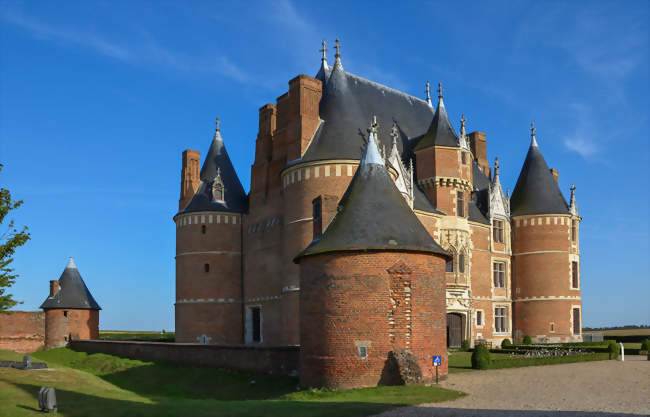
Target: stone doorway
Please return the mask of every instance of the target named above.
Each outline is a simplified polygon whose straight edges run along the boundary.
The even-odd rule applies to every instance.
[[[462,342],[464,332],[463,325],[463,316],[458,313],[447,313],[447,347],[460,347]]]

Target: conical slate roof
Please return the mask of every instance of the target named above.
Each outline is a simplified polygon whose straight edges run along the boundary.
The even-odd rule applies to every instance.
[[[73,309],[80,309],[101,310],[101,308],[95,300],[85,284],[76,266],[71,257],[58,281],[60,288],[58,292],[52,296],[49,296],[40,307],[43,309],[62,309],[66,308]]]
[[[339,59],[333,67],[320,71],[316,76],[327,80],[323,83],[323,96],[320,103],[319,114],[323,122],[302,158],[292,163],[331,159],[360,159],[367,139],[367,115],[376,115],[379,126],[379,138],[386,138],[377,145],[390,149],[392,145],[390,130],[394,122],[399,127],[400,135],[397,145],[399,152],[403,155],[409,138],[422,134],[430,124],[433,116],[433,111],[426,101],[344,71]]]
[[[536,140],[534,130],[533,131],[530,147],[511,198],[510,207],[512,216],[540,214],[569,214],[568,206],[541,152]]]
[[[185,213],[203,211],[219,211],[243,213],[247,210],[247,197],[226,150],[219,128],[217,129],[200,172],[200,183],[193,197],[188,204],[180,213]],[[213,197],[213,185],[218,182],[217,177],[219,177],[224,189],[224,196],[223,200],[215,200]]]
[[[442,95],[439,95],[439,100],[437,108],[432,120],[426,133],[423,135],[414,148],[415,151],[428,148],[435,146],[441,146],[460,147],[459,138],[450,122],[443,102]]]
[[[375,134],[371,133],[359,167],[340,203],[338,212],[322,236],[314,240],[295,260],[307,256],[330,252],[375,250],[398,251],[412,251],[433,253],[448,255],[446,251],[440,247],[422,225],[394,184],[379,153],[375,139]]]

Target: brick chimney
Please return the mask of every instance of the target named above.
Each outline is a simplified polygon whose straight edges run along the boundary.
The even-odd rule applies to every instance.
[[[59,281],[57,280],[50,280],[50,292],[49,296],[51,297],[55,295],[59,290],[60,288]]]
[[[559,181],[559,171],[555,169],[551,168],[550,171],[554,178],[557,184]]]
[[[187,205],[198,188],[200,180],[200,152],[195,150],[185,150],[182,154],[181,186],[179,202],[179,210],[183,210]]]
[[[491,178],[491,169],[487,159],[486,134],[477,130],[476,132],[469,133],[470,145],[471,150],[480,168],[485,174],[489,178]]]
[[[287,106],[288,114],[284,114],[281,110],[278,117],[282,118],[284,123],[278,121],[278,125],[284,125],[286,122],[287,130],[287,135],[286,139],[287,147],[287,161],[291,161],[301,157],[308,145],[320,123],[319,112],[319,105],[322,94],[322,84],[320,80],[304,75],[300,75],[289,81],[289,89]],[[278,106],[280,106],[280,100],[278,100]]]

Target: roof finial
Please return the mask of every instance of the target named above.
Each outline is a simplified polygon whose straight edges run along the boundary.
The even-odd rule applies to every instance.
[[[73,260],[73,258],[74,257],[70,256],[68,262],[66,266],[66,270],[68,268],[72,268],[76,269],[77,268]]]
[[[571,186],[570,191],[571,189],[570,205],[569,209],[570,213],[576,216],[578,216],[578,210],[575,196],[575,192],[576,188],[574,184],[571,184]]]
[[[495,168],[495,179],[499,174],[499,170],[500,166],[498,161],[498,157],[495,157],[494,170]]]
[[[536,130],[534,122],[531,122],[531,146],[538,146],[536,139],[536,135],[535,132]]]
[[[443,90],[441,82],[439,82],[438,85],[438,98],[441,99],[443,98]]]
[[[465,136],[466,132],[465,124],[467,120],[465,118],[463,113],[461,116],[461,125],[460,132],[461,136]]]
[[[362,166],[368,164],[376,164],[380,165],[385,166],[384,157],[383,159],[379,150],[376,137],[378,129],[377,117],[373,115],[372,121],[370,126],[368,129],[368,140],[361,161],[360,165]]]
[[[430,85],[429,81],[426,81],[426,87],[425,92],[426,96],[426,100],[429,105],[432,106],[432,103],[430,95]]]
[[[396,123],[393,123],[391,130],[390,136],[392,137],[392,145],[395,146],[396,146],[397,142],[397,138],[399,137],[398,127],[397,127]]]
[[[219,117],[216,117],[216,132],[220,132],[220,121]]]
[[[328,50],[326,47],[326,41],[324,40],[322,40],[322,49],[319,50],[319,52],[322,52],[322,56],[321,61],[326,62],[327,60],[326,53]]]
[[[335,47],[336,51],[335,56],[336,59],[340,59],[340,47],[341,49],[340,41],[337,37],[335,41]]]

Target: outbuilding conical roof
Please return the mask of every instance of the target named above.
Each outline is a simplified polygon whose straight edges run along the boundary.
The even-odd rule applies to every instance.
[[[340,203],[338,212],[321,237],[317,238],[302,252],[296,258],[330,252],[378,250],[395,251],[415,251],[449,255],[446,251],[440,247],[422,225],[395,185],[386,168],[375,141],[376,133],[371,131],[358,169]]]
[[[95,300],[85,284],[72,258],[70,258],[64,270],[59,279],[59,291],[52,296],[49,296],[40,307],[43,309],[80,309],[101,310],[101,308]]]
[[[511,216],[542,214],[569,214],[569,209],[565,199],[560,190],[558,185],[550,171],[536,140],[534,126],[533,124],[530,146],[510,201]]]
[[[245,192],[230,159],[220,132],[218,125],[200,172],[200,183],[193,197],[188,204],[180,213],[185,213],[203,211],[219,211],[243,213],[247,210],[247,196]],[[213,191],[214,187],[219,185],[223,186],[223,195],[221,199],[216,199]]]

